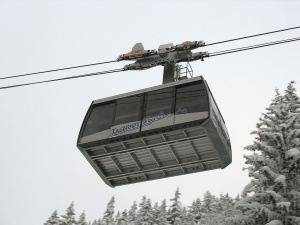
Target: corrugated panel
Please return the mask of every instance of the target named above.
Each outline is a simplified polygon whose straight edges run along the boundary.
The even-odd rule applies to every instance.
[[[103,173],[108,181],[114,186],[162,178],[213,169],[220,168],[220,163],[214,148],[206,135],[205,131],[199,126],[180,130],[172,131],[167,133],[154,135],[106,145],[87,149],[87,153]]]

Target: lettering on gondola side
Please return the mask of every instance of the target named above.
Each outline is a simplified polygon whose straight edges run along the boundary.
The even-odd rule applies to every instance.
[[[110,138],[126,134],[127,133],[138,130],[140,127],[140,121],[136,121],[134,122],[121,125],[111,128],[111,135],[109,136]],[[153,116],[149,116],[144,118],[142,121],[142,127],[144,127],[152,125],[154,123],[169,117],[173,116],[173,114],[169,113],[170,114],[165,114],[162,110],[160,113]],[[175,113],[176,115],[179,114],[185,114],[187,113],[187,109],[185,108],[178,108]]]
[[[166,114],[162,111],[158,114],[153,116],[149,116],[143,119],[142,122],[142,127],[148,126],[158,121],[172,116],[174,114],[168,113],[170,114]],[[175,115],[180,114],[185,114],[187,113],[187,109],[185,108],[181,109],[183,108],[178,108],[175,113]]]
[[[178,108],[175,113],[175,115],[180,114],[186,114],[187,113],[187,109],[185,108],[181,109],[183,108]]]
[[[171,113],[167,114],[166,114],[162,111],[158,114],[153,116],[149,116],[143,119],[142,122],[142,127],[148,126],[152,124],[153,124],[153,123],[166,118],[172,116],[172,114]]]
[[[112,132],[110,136],[111,137],[115,137],[121,135],[123,135],[125,133],[131,132],[135,130],[139,129],[140,125],[140,121],[136,121],[136,122],[129,123],[119,127],[112,128]]]

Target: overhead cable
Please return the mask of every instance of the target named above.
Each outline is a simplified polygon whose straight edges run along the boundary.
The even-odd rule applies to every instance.
[[[300,37],[296,37],[298,38],[287,39],[273,42],[271,42],[260,44],[249,46],[243,47],[232,49],[221,51],[216,52],[212,53],[209,54],[209,57],[221,55],[237,52],[242,51],[249,50],[257,48],[265,47],[275,45],[291,42],[295,41],[299,41],[300,39]]]
[[[288,39],[277,41],[260,44],[249,46],[232,49],[215,52],[209,54],[209,58],[210,57],[238,52],[248,50],[270,46],[275,45],[282,44],[290,42],[299,41],[300,37],[289,39]],[[19,84],[15,85],[0,87],[0,90],[5,89],[18,87],[31,85],[59,81],[71,79],[80,78],[91,76],[100,75],[109,73],[113,73],[125,71],[125,70],[126,69],[122,68],[121,69],[117,69],[87,74],[80,75],[76,76],[60,78],[56,79],[41,81],[36,82]]]
[[[121,72],[125,70],[122,67],[121,69],[117,69],[104,71],[93,73],[86,74],[74,76],[61,78],[49,80],[35,82],[19,84],[15,85],[0,87],[0,91],[2,89],[6,89],[19,87],[24,86],[33,85],[37,84],[46,83],[58,81],[73,79],[87,77],[91,76],[100,75],[111,73]]]
[[[0,77],[0,80],[4,79],[8,79],[26,76],[28,76],[46,73],[59,71],[73,69],[91,66],[105,64],[109,63],[118,62],[118,60],[114,60],[110,61],[102,62],[98,63],[88,64],[77,66],[68,67],[64,68],[49,70],[37,72],[23,74],[17,75],[12,76]],[[223,41],[216,42],[204,45],[207,46],[224,43],[234,41],[250,38],[260,36],[265,35],[282,32],[300,28],[300,26],[295,26],[297,27],[294,27],[278,30],[262,33],[259,34],[246,36],[238,38],[231,39]]]
[[[113,61],[100,62],[98,63],[88,64],[77,66],[68,67],[64,68],[49,70],[37,72],[30,73],[17,75],[4,77],[0,77],[0,81],[2,79],[7,79],[20,77],[34,75],[45,73],[60,71],[65,70],[80,68],[85,67],[97,65],[105,64],[109,63],[118,62],[117,60],[111,60]]]
[[[204,45],[207,46],[218,44],[229,42],[245,39],[255,37],[271,34],[276,33],[287,31],[295,29],[299,29],[300,27],[300,26],[295,26],[297,27],[293,27],[279,30],[267,32],[254,35],[251,35],[238,38],[231,39],[223,41],[216,42]]]

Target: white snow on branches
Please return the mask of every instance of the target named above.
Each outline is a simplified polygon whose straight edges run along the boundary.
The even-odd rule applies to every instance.
[[[248,184],[246,185],[241,194],[241,195],[244,199],[246,197],[248,193],[252,191],[252,187],[255,186],[255,182],[253,180]]]
[[[282,222],[278,220],[272,220],[272,221],[266,224],[267,225],[282,225]]]
[[[298,149],[294,148],[293,148],[289,150],[285,153],[286,160],[287,159],[291,159],[291,158],[295,160],[298,160],[300,157],[300,151]]]
[[[280,215],[277,213],[272,211],[266,207],[262,207],[260,211],[261,214],[265,214],[267,217],[268,218],[271,220],[275,220],[280,219]]]
[[[283,185],[283,187],[286,187],[286,177],[283,175],[278,176],[275,180],[276,183],[279,183]]]
[[[284,210],[288,211],[291,204],[290,202],[278,202],[280,203],[276,203],[276,208],[281,209],[286,209]]]
[[[268,190],[270,191],[266,191],[266,193],[269,193],[276,202],[281,201],[282,200],[282,196],[274,191]]]
[[[272,171],[268,166],[265,166],[260,169],[269,175],[269,176],[275,180],[275,182],[276,182],[275,178],[276,179],[281,175],[279,174],[278,174]]]

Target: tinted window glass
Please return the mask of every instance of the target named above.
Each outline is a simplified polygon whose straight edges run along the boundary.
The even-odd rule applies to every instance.
[[[147,117],[151,117],[159,115],[164,115],[173,114],[172,104],[173,100],[173,88],[166,88],[166,89],[155,91],[150,92],[146,94],[146,100],[145,113],[144,118]]]
[[[205,89],[204,85],[202,82],[196,83],[177,87],[176,94],[176,103],[175,114],[179,114],[192,113],[197,112],[208,111],[208,104],[207,93]]]
[[[92,134],[106,130],[111,128],[112,123],[112,119],[115,105],[115,103],[107,103],[109,104],[104,104],[96,106],[93,108],[89,116],[82,136],[84,137]]]
[[[123,124],[140,120],[139,117],[140,114],[141,98],[142,95],[137,95],[135,96],[128,97],[121,99],[117,100],[116,112],[114,124],[115,125]]]

